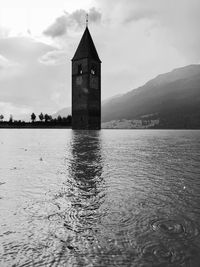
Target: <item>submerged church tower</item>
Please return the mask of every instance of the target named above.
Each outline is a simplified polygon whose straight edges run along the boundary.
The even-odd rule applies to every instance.
[[[72,59],[72,129],[80,129],[97,130],[101,128],[101,60],[100,60],[91,36],[87,24],[86,28],[77,49],[73,58]]]

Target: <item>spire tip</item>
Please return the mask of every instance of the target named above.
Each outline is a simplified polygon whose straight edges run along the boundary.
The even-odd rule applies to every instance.
[[[87,12],[86,15],[86,27],[88,27],[89,16]]]

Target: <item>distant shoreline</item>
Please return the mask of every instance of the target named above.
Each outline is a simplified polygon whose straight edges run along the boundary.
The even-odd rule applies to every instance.
[[[26,125],[21,126],[0,126],[0,130],[3,129],[72,129],[72,127],[70,126],[51,126],[53,125],[45,126],[40,126],[28,125]],[[101,130],[200,130],[200,128],[101,128]],[[79,129],[82,130],[87,130],[85,129]]]
[[[35,126],[31,125],[29,126],[0,126],[0,129],[71,129],[71,126],[51,126],[53,125],[49,126]]]

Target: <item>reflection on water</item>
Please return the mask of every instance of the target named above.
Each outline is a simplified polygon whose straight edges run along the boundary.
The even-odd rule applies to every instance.
[[[2,160],[0,166],[0,266],[124,266],[147,267],[151,266],[200,267],[200,184],[199,180],[200,170],[199,166],[200,156],[200,137],[198,131],[109,131],[33,130],[0,131],[0,150]]]
[[[54,260],[62,266],[65,264],[76,266],[85,266],[94,261],[94,256],[92,251],[98,243],[97,235],[101,221],[101,206],[104,201],[105,194],[104,189],[104,184],[102,176],[103,161],[101,155],[101,146],[100,133],[97,131],[73,131],[72,136],[70,150],[70,154],[66,160],[67,176],[62,188],[55,196],[54,201],[58,208],[56,213],[49,216],[50,221],[60,222],[62,226],[62,230],[55,232],[55,237],[59,239],[63,244],[61,254]],[[69,250],[71,251],[69,256]]]

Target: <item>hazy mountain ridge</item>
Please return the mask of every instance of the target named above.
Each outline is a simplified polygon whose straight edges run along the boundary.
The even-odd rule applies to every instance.
[[[129,120],[140,119],[145,115],[152,114],[157,114],[150,117],[153,119],[160,119],[160,124],[155,127],[168,128],[200,128],[200,65],[191,65],[183,68],[176,69],[171,72],[164,74],[162,74],[151,80],[143,86],[129,92],[117,99],[102,106],[102,122],[106,122],[116,120],[125,119]]]
[[[52,117],[53,119],[58,117],[59,116],[64,117],[68,117],[66,116],[71,115],[71,107],[66,107],[68,108],[64,108],[53,114],[52,113]]]

